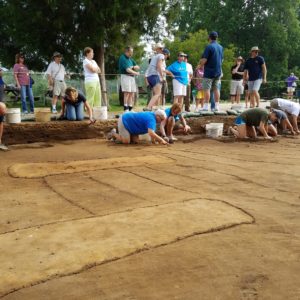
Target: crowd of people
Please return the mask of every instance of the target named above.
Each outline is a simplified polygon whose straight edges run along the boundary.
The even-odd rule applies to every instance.
[[[122,90],[124,97],[124,114],[118,119],[118,133],[114,129],[109,136],[113,139],[123,143],[137,142],[139,134],[148,133],[152,140],[163,144],[173,143],[176,139],[173,133],[174,129],[181,130],[187,134],[191,129],[186,123],[182,111],[190,112],[192,85],[195,90],[195,111],[208,111],[210,100],[214,106],[210,108],[215,111],[221,109],[219,105],[222,73],[223,55],[223,48],[218,42],[218,33],[214,31],[208,35],[208,43],[194,71],[188,60],[189,56],[185,52],[178,52],[176,60],[167,66],[167,62],[170,58],[170,50],[159,43],[154,46],[154,54],[149,61],[149,65],[145,73],[145,82],[153,94],[144,112],[132,113],[137,87],[135,77],[140,75],[140,69],[133,57],[133,48],[128,46],[119,58],[118,65]],[[293,97],[298,78],[292,73],[286,80],[288,100],[279,98],[272,100],[270,112],[260,108],[260,96],[259,91],[262,83],[267,83],[267,70],[264,58],[259,55],[260,48],[253,46],[250,51],[250,57],[245,60],[241,56],[237,57],[235,63],[231,68],[230,97],[232,104],[239,104],[245,90],[245,107],[250,108],[239,115],[235,121],[234,126],[230,128],[229,132],[240,138],[255,137],[259,131],[267,140],[277,134],[275,123],[281,124],[284,131],[290,130],[291,134],[300,134],[297,123],[300,108],[298,103],[290,101]],[[46,71],[48,82],[48,88],[51,93],[52,99],[51,109],[53,113],[57,113],[57,101],[61,100],[61,107],[60,118],[74,121],[84,119],[84,109],[88,114],[90,123],[94,123],[93,114],[93,108],[101,106],[101,89],[99,77],[101,70],[94,58],[94,50],[87,46],[83,51],[84,56],[83,63],[85,95],[81,92],[72,87],[67,87],[66,82],[67,74],[62,61],[62,54],[55,51]],[[32,90],[32,79],[23,54],[16,54],[13,70],[16,86],[20,91],[21,96],[22,114],[28,114],[26,99],[29,98],[30,112],[34,113],[34,100]],[[151,112],[156,107],[165,104],[165,97],[168,89],[167,76],[172,77],[173,95],[173,106],[164,110],[160,109]],[[3,131],[3,118],[6,108],[4,104],[0,103],[0,148],[6,148],[1,142]],[[3,101],[4,85],[0,69],[0,102]],[[156,123],[160,123],[160,136],[155,133]],[[286,112],[290,117],[290,122]]]

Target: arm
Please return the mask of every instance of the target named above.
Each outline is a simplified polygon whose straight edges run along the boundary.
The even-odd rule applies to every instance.
[[[91,124],[94,123],[93,114],[92,115],[92,110],[88,102],[86,101],[85,100],[84,105],[87,110],[89,117],[89,119]]]
[[[134,75],[139,75],[139,72],[135,72],[132,67],[128,67],[126,70],[127,73]]]
[[[184,132],[187,132],[189,128],[187,124],[186,125],[186,121],[182,115],[180,115],[180,120],[184,127]]]
[[[267,124],[262,121],[261,120],[259,127],[260,132],[262,133],[265,139],[270,139],[271,141],[272,137],[270,137],[267,133]]]
[[[243,75],[243,84],[247,84],[246,83],[248,80],[248,70],[244,70]]]
[[[84,65],[86,66],[88,70],[94,73],[96,73],[100,74],[101,72],[101,70],[98,65],[96,66],[91,65],[93,64],[88,64]]]
[[[53,79],[51,75],[49,74],[47,74],[48,83],[49,87],[52,86],[53,86]]]
[[[174,74],[168,70],[165,70],[165,73],[170,76],[170,77],[175,78]]]
[[[205,63],[206,65],[207,59],[205,58],[201,58],[198,65],[199,68],[204,68]]]
[[[297,133],[295,132],[293,127],[288,119],[289,118],[282,120],[283,127],[283,129],[286,124],[286,127],[290,130],[293,135],[294,135]]]
[[[158,60],[157,65],[156,67],[158,72],[161,79],[163,79],[163,71],[162,64],[162,60],[160,60],[162,59]]]
[[[267,70],[265,62],[262,66],[263,79],[263,83],[266,83],[267,81],[266,77],[267,79]]]
[[[165,140],[156,134],[153,130],[149,128],[148,131],[149,136],[153,139],[151,140],[157,140],[160,144],[164,144],[164,145],[168,144]]]
[[[165,127],[167,122],[167,119],[164,119],[160,124],[160,130],[162,137],[166,137]]]
[[[20,88],[20,85],[18,80],[17,73],[14,73],[14,78],[16,82],[17,87]]]

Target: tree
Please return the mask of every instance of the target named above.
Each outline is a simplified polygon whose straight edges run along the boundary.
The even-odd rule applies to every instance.
[[[231,44],[235,45],[237,53],[247,57],[251,47],[257,45],[262,49],[262,55],[265,57],[269,73],[268,78],[273,79],[279,79],[286,75],[287,71],[295,66],[300,64],[299,52],[300,48],[299,42],[300,38],[299,13],[300,0],[243,0],[239,1],[235,0],[181,0],[181,12],[173,24],[178,26],[180,32],[195,32],[201,29],[213,30],[218,31],[223,44],[226,47]]]
[[[117,56],[126,44],[136,45],[139,41],[141,35],[145,33],[151,33],[156,24],[159,15],[168,15],[174,5],[167,4],[167,0],[144,0],[128,1],[104,0],[100,1],[88,0],[14,0],[6,1],[2,0],[0,6],[0,25],[2,29],[0,37],[3,42],[3,46],[0,51],[0,59],[7,64],[13,64],[13,56],[18,50],[26,53],[28,62],[32,68],[39,70],[45,69],[51,55],[55,50],[64,53],[65,64],[75,70],[81,70],[80,60],[82,53],[82,49],[86,46],[91,46],[95,52],[95,59],[105,74],[105,53],[110,53],[109,58]],[[106,93],[104,74],[101,79],[105,99]]]
[[[174,41],[165,40],[166,47],[170,49],[171,55],[171,61],[175,61],[177,58],[177,53],[181,51],[189,55],[189,63],[191,63],[194,68],[198,65],[202,54],[204,50],[208,43],[208,32],[205,30],[199,30],[198,32],[186,34],[184,39],[182,38],[183,34],[179,33],[177,34],[181,37],[175,37]],[[234,55],[236,50],[233,45],[229,45],[228,47],[224,49],[224,59],[222,67],[223,73],[224,75],[222,79],[222,97],[227,98],[229,94],[229,81],[231,77],[231,67],[234,61]]]

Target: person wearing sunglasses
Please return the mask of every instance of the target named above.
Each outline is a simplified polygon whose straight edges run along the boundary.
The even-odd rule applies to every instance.
[[[244,66],[243,84],[245,85],[248,81],[248,88],[250,95],[250,108],[259,107],[260,101],[260,96],[259,91],[262,83],[266,83],[267,81],[266,76],[267,78],[267,70],[264,58],[258,55],[259,51],[258,45],[251,48],[250,54],[250,58],[247,59]]]

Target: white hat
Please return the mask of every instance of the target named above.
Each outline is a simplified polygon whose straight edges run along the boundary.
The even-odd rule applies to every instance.
[[[165,47],[160,43],[158,43],[153,46],[153,50],[159,49],[163,49]]]
[[[254,51],[260,51],[259,47],[257,46],[255,46],[251,48],[251,52]]]

